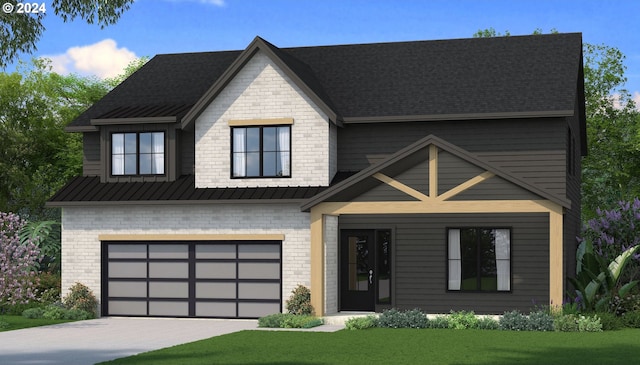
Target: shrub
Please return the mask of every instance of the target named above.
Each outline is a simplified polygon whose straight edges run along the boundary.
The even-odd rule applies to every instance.
[[[449,328],[458,329],[468,329],[477,328],[478,319],[473,311],[466,312],[465,310],[457,312],[451,311],[449,317],[448,315]]]
[[[573,314],[568,314],[564,315],[557,316],[554,320],[554,327],[555,331],[568,332],[575,332],[579,331],[577,319],[577,315]]]
[[[449,322],[446,316],[437,316],[434,318],[429,320],[429,328],[438,329],[448,329],[449,327]]]
[[[63,303],[66,309],[71,309],[82,310],[87,312],[91,314],[94,319],[97,315],[97,300],[95,296],[91,290],[86,286],[80,283],[76,283],[71,287],[69,292],[67,296],[63,299]]]
[[[11,325],[7,322],[1,319],[0,320],[0,331],[3,330],[5,330],[9,328],[10,326]]]
[[[369,315],[365,317],[354,317],[350,318],[345,321],[345,325],[346,329],[351,330],[359,330],[364,329],[373,328],[378,326],[378,320],[376,316],[372,315]]]
[[[499,322],[496,320],[492,318],[488,317],[484,317],[482,318],[478,318],[477,327],[477,329],[488,330],[495,330],[499,329]]]
[[[283,325],[285,318],[288,314],[282,313],[277,313],[269,315],[259,318],[258,323],[258,327],[271,328],[283,328]]]
[[[55,304],[51,304],[46,307],[42,316],[42,318],[48,319],[57,320],[65,319],[65,314],[66,316],[67,310],[63,307],[59,306]]]
[[[400,311],[396,309],[391,309],[383,312],[378,319],[378,327],[395,328],[425,328],[429,327],[429,321],[425,315],[419,309],[415,309],[406,311]]]
[[[592,316],[580,316],[577,318],[578,330],[581,332],[602,332],[602,325],[600,319],[596,314]]]
[[[311,293],[309,289],[302,285],[298,285],[292,292],[292,294],[289,299],[286,303],[286,306],[288,313],[299,315],[314,315],[314,309],[311,303]]]
[[[529,314],[528,318],[528,322],[527,329],[533,331],[554,331],[554,318],[548,311],[542,310],[538,310]]]
[[[91,319],[95,317],[94,315],[86,311],[78,309],[66,309],[64,315],[63,319],[68,320],[86,320]]]
[[[32,319],[35,319],[42,318],[45,311],[42,308],[38,307],[37,308],[33,308],[27,309],[21,313],[24,318]]]
[[[624,323],[622,318],[617,316],[612,313],[600,312],[602,313],[598,313],[602,326],[603,331],[618,330],[624,327]]]
[[[640,311],[636,310],[634,311],[630,311],[623,314],[620,318],[625,327],[634,328],[640,328]]]
[[[505,330],[520,331],[528,330],[528,320],[527,316],[516,310],[508,312],[505,312],[499,321],[499,326],[501,330]]]
[[[60,300],[61,288],[61,279],[59,274],[52,273],[48,272],[41,272],[38,274],[39,282],[37,286],[38,293],[37,298],[40,303],[48,304],[56,302]]]
[[[601,332],[603,327],[600,318],[596,315],[590,316],[569,314],[556,317],[554,321],[554,327],[556,331],[569,332]]]

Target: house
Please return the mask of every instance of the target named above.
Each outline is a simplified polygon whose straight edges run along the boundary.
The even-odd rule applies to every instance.
[[[67,131],[84,134],[84,174],[72,180],[52,197],[47,205],[62,208],[62,287],[67,288],[77,281],[89,286],[100,299],[102,315],[243,318],[254,318],[283,310],[290,293],[299,284],[309,287],[318,316],[348,311],[378,311],[392,307],[442,313],[460,309],[495,315],[512,309],[528,310],[535,304],[561,305],[568,275],[574,272],[576,242],[580,226],[580,162],[586,151],[581,33],[288,48],[279,48],[258,36],[241,51],[158,55],[67,126]]]

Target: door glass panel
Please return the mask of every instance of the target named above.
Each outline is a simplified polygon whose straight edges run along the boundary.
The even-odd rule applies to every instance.
[[[348,236],[348,273],[349,283],[348,287],[350,291],[368,291],[369,285],[369,268],[368,266],[369,252],[367,236]]]
[[[378,293],[377,300],[379,304],[391,304],[391,231],[378,231],[376,239],[377,249],[377,263],[376,267],[377,275],[377,281]]]

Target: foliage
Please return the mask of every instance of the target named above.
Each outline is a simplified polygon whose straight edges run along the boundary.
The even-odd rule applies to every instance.
[[[83,19],[89,24],[97,23],[102,28],[111,24],[115,24],[124,11],[128,10],[134,0],[111,0],[107,1],[83,0],[52,0],[52,1],[38,3],[47,5],[45,11],[34,14],[20,14],[14,13],[8,14],[0,13],[0,68],[3,68],[14,61],[19,53],[32,53],[37,49],[36,44],[45,30],[44,21],[47,14],[54,13],[65,22],[72,21],[77,18]],[[19,1],[16,0],[4,0],[14,5]]]
[[[313,315],[314,309],[311,303],[311,293],[309,289],[302,285],[298,285],[292,292],[292,294],[289,299],[286,303],[286,306],[288,313],[299,315]]]
[[[490,317],[481,317],[480,319],[479,317],[476,326],[476,328],[482,330],[495,330],[499,329],[499,322],[496,320]]]
[[[521,331],[525,331],[529,329],[528,323],[528,319],[526,315],[517,310],[512,310],[514,311],[505,312],[502,316],[499,321],[500,330]]]
[[[577,261],[576,272],[576,276],[569,279],[576,291],[577,300],[581,305],[581,309],[588,311],[605,311],[610,310],[610,303],[615,296],[625,297],[639,282],[636,280],[625,282],[621,280],[625,268],[627,264],[632,258],[640,246],[634,246],[627,249],[611,261],[594,252],[594,248],[591,240],[586,239],[579,245],[576,257]]]
[[[439,316],[434,317],[436,318],[429,319],[429,328],[434,329],[448,329],[449,327],[449,322],[447,316],[441,315]]]
[[[92,319],[95,318],[95,315],[91,313],[84,310],[78,309],[69,309],[59,305],[55,304],[50,304],[40,311],[36,310],[40,308],[36,308],[30,309],[22,313],[23,317],[30,318],[26,316],[28,315],[35,319],[40,318],[54,320],[74,320],[72,321]],[[39,313],[40,317],[36,317]]]
[[[548,311],[542,310],[538,310],[532,312],[528,314],[527,330],[534,331],[554,331],[554,317]]]
[[[417,309],[402,311],[394,308],[389,310],[385,310],[378,318],[378,327],[397,328],[429,328],[429,321],[424,313]]]
[[[354,317],[350,318],[345,321],[345,328],[349,330],[357,330],[373,328],[378,326],[378,318],[374,315],[368,315],[364,317]]]
[[[34,307],[36,308],[31,308],[27,309],[22,312],[22,316],[25,318],[32,319],[43,318],[45,311],[43,308],[39,307]]]
[[[57,273],[44,272],[40,271],[37,276],[39,280],[37,287],[37,300],[41,303],[47,304],[52,303],[59,302],[61,294],[61,276]]]
[[[271,328],[312,328],[323,324],[323,319],[309,315],[297,315],[289,313],[276,313],[259,318],[258,323],[258,327]]]
[[[87,312],[91,314],[94,319],[97,315],[97,300],[95,296],[91,290],[86,286],[80,283],[76,283],[69,289],[69,293],[63,298],[63,303],[65,308],[73,310],[82,310]]]
[[[477,328],[478,323],[478,319],[473,311],[461,311],[457,312],[451,311],[448,317],[449,324],[449,328],[456,329],[470,329]]]
[[[621,316],[622,321],[625,327],[632,328],[640,328],[640,310],[633,310],[635,311],[630,311],[626,312],[622,315]]]
[[[599,312],[598,316],[601,322],[603,331],[619,330],[625,327],[625,323],[623,322],[622,317],[618,316],[613,313],[605,312]]]
[[[44,271],[59,272],[61,268],[61,224],[56,221],[28,222],[20,232],[20,238],[23,243],[30,240],[37,244],[43,257],[39,264],[40,271]]]
[[[567,315],[561,315],[556,317],[553,324],[556,331],[567,332],[600,332],[604,329],[599,316],[596,315],[590,316],[569,314]]]
[[[41,258],[39,249],[30,239],[21,244],[19,237],[19,233],[26,223],[19,216],[12,213],[6,213],[0,212],[0,306],[9,305],[13,305],[35,299],[36,295],[35,287],[38,282],[38,278],[34,276],[37,263]]]

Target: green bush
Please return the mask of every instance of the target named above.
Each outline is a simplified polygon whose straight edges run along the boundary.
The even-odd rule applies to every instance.
[[[67,296],[63,299],[63,303],[66,309],[82,310],[87,312],[91,314],[92,318],[95,318],[97,315],[97,300],[95,296],[91,290],[86,286],[80,283],[76,283],[71,287],[69,292]]]
[[[620,317],[625,327],[634,328],[640,328],[640,310],[633,310],[635,311],[630,311],[625,313]]]
[[[575,332],[579,331],[577,319],[577,315],[573,314],[563,315],[557,316],[554,320],[554,327],[555,331],[568,332]]]
[[[523,331],[528,330],[529,326],[528,321],[528,317],[517,310],[513,310],[515,311],[505,312],[499,321],[499,326],[501,330]]]
[[[458,312],[451,311],[448,317],[449,328],[456,329],[470,329],[477,328],[478,319],[473,311],[468,312],[463,310]]]
[[[96,318],[93,314],[83,310],[77,309],[66,309],[66,312],[63,319],[68,320],[86,320]]]
[[[67,312],[67,310],[63,307],[59,306],[55,304],[52,304],[45,307],[44,312],[42,316],[42,318],[48,319],[59,320],[64,319]]]
[[[286,304],[287,311],[292,314],[299,315],[314,315],[314,309],[311,303],[311,293],[309,289],[299,284],[292,292],[292,294]]]
[[[0,318],[0,331],[7,329],[11,326],[10,325],[9,323],[5,321]]]
[[[622,317],[617,316],[613,313],[604,312],[600,312],[598,315],[604,331],[617,330],[621,329],[621,328],[625,327]]]
[[[554,331],[554,318],[548,311],[544,310],[539,310],[529,313],[527,320],[527,329],[533,331]]]
[[[351,330],[359,330],[364,329],[373,328],[378,326],[378,320],[376,316],[372,315],[369,315],[365,317],[356,317],[350,318],[345,321],[345,325],[346,329]]]
[[[592,316],[581,316],[577,317],[578,329],[581,332],[602,332],[602,325],[600,319],[596,314]]]
[[[481,317],[483,318],[478,318],[477,327],[477,329],[490,330],[495,330],[499,329],[499,322],[496,320],[492,318],[488,317]]]
[[[434,318],[429,320],[428,325],[429,323],[429,328],[438,329],[448,329],[449,327],[449,322],[446,316],[437,316]]]
[[[283,328],[285,318],[290,314],[282,313],[276,313],[269,315],[265,316],[258,319],[258,327],[271,328]]]
[[[383,312],[378,319],[378,326],[386,328],[429,328],[429,321],[425,315],[418,309],[403,311],[398,310],[394,308]]]
[[[26,309],[26,310],[22,312],[22,316],[25,318],[32,319],[38,319],[43,317],[45,310],[39,307],[35,308]]]

